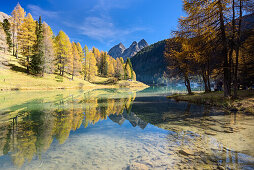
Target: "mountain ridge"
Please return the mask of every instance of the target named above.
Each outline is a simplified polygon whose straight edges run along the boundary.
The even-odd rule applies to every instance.
[[[121,42],[117,45],[116,45],[109,50],[108,54],[114,58],[121,57],[126,61],[128,57],[130,58],[137,54],[140,51],[144,48],[148,46],[148,43],[143,39],[138,42],[137,41],[133,41],[131,45],[130,44],[129,48],[126,48]]]

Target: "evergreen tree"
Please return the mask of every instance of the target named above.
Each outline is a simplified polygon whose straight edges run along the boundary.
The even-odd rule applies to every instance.
[[[36,24],[36,34],[37,38],[35,46],[35,55],[32,56],[31,64],[31,68],[34,74],[38,74],[43,75],[44,71],[44,67],[43,67],[45,62],[43,46],[43,29],[42,24],[41,17],[40,15],[38,23],[37,21]]]
[[[6,41],[8,45],[8,50],[10,53],[12,45],[11,30],[11,25],[8,19],[4,19],[2,24],[3,26],[4,32],[5,30],[6,37]]]

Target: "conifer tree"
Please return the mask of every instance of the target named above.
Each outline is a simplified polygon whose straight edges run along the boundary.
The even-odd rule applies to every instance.
[[[10,53],[12,45],[11,30],[11,25],[8,19],[4,19],[2,25],[6,35],[6,41],[8,45],[8,50]]]
[[[17,39],[18,39],[17,37],[20,27],[22,23],[25,18],[26,13],[19,3],[18,3],[12,12],[12,19],[11,17],[12,25],[12,32],[13,48],[13,55],[15,55],[18,59],[18,43]]]
[[[124,68],[122,63],[120,59],[118,57],[116,60],[116,70],[115,68],[116,72],[115,70],[115,75],[118,79],[123,80],[124,78]]]
[[[57,36],[56,35],[55,42],[55,52],[57,60],[57,68],[59,71],[59,75],[63,76],[66,68],[67,68],[68,72],[71,69],[72,65],[72,63],[69,63],[68,65],[68,57],[72,56],[72,47],[68,36],[61,30]]]
[[[38,23],[37,21],[36,24],[36,35],[37,37],[35,47],[34,46],[35,53],[32,57],[31,64],[31,68],[34,74],[38,74],[43,75],[44,72],[43,67],[45,62],[43,46],[43,30],[41,17],[40,15]]]
[[[81,67],[80,55],[76,45],[77,44],[73,42],[72,45],[72,54],[73,60],[72,64],[73,62],[72,73],[72,79],[73,81],[73,77],[77,75],[79,75]]]
[[[130,79],[132,79],[132,71],[130,66],[128,62],[126,62],[125,65],[125,80]]]
[[[84,69],[85,80],[91,81],[93,77],[97,74],[97,71],[96,60],[93,52],[88,52],[85,61],[86,59]]]
[[[77,51],[78,49],[79,59],[79,64],[78,71],[81,75],[82,71],[82,62],[84,58],[84,54],[81,46],[79,42],[77,42],[76,45]]]
[[[36,40],[37,40],[36,33],[36,23],[33,19],[31,14],[29,13],[24,20],[24,22],[20,25],[20,29],[18,31],[18,46],[20,50],[22,55],[26,57],[25,65],[27,68],[27,73],[29,73],[30,63],[30,59],[35,53],[34,46],[35,48]]]
[[[47,23],[43,22],[42,26],[43,28],[43,44],[44,58],[44,62],[43,69],[45,73],[54,73],[55,69],[56,60],[55,51],[53,36],[53,33],[50,27]]]

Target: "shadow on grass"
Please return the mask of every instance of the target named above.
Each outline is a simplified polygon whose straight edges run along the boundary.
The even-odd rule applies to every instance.
[[[22,72],[25,73],[28,71],[24,68],[20,67],[13,64],[11,64],[7,65],[11,68],[11,70],[18,72]]]

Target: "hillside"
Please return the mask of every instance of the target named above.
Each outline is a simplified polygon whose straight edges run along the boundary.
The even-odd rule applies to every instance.
[[[166,70],[166,65],[164,59],[164,53],[166,40],[163,40],[144,48],[144,49],[139,52],[133,57],[131,59],[132,65],[135,72],[138,80],[147,84],[153,84],[157,82],[159,78],[163,76],[163,74]]]
[[[137,90],[149,87],[140,82],[123,80],[119,81],[111,82],[112,77],[104,78],[95,76],[90,82],[83,80],[83,77],[77,76],[71,81],[71,75],[66,74],[64,77],[58,76],[58,74],[46,74],[42,77],[35,76],[26,74],[26,68],[20,64],[19,60],[23,58],[20,55],[18,60],[14,56],[3,53],[0,50],[0,91],[9,90],[45,90],[68,89],[81,89],[86,90],[106,88],[118,88],[120,87],[129,88],[132,90]]]

